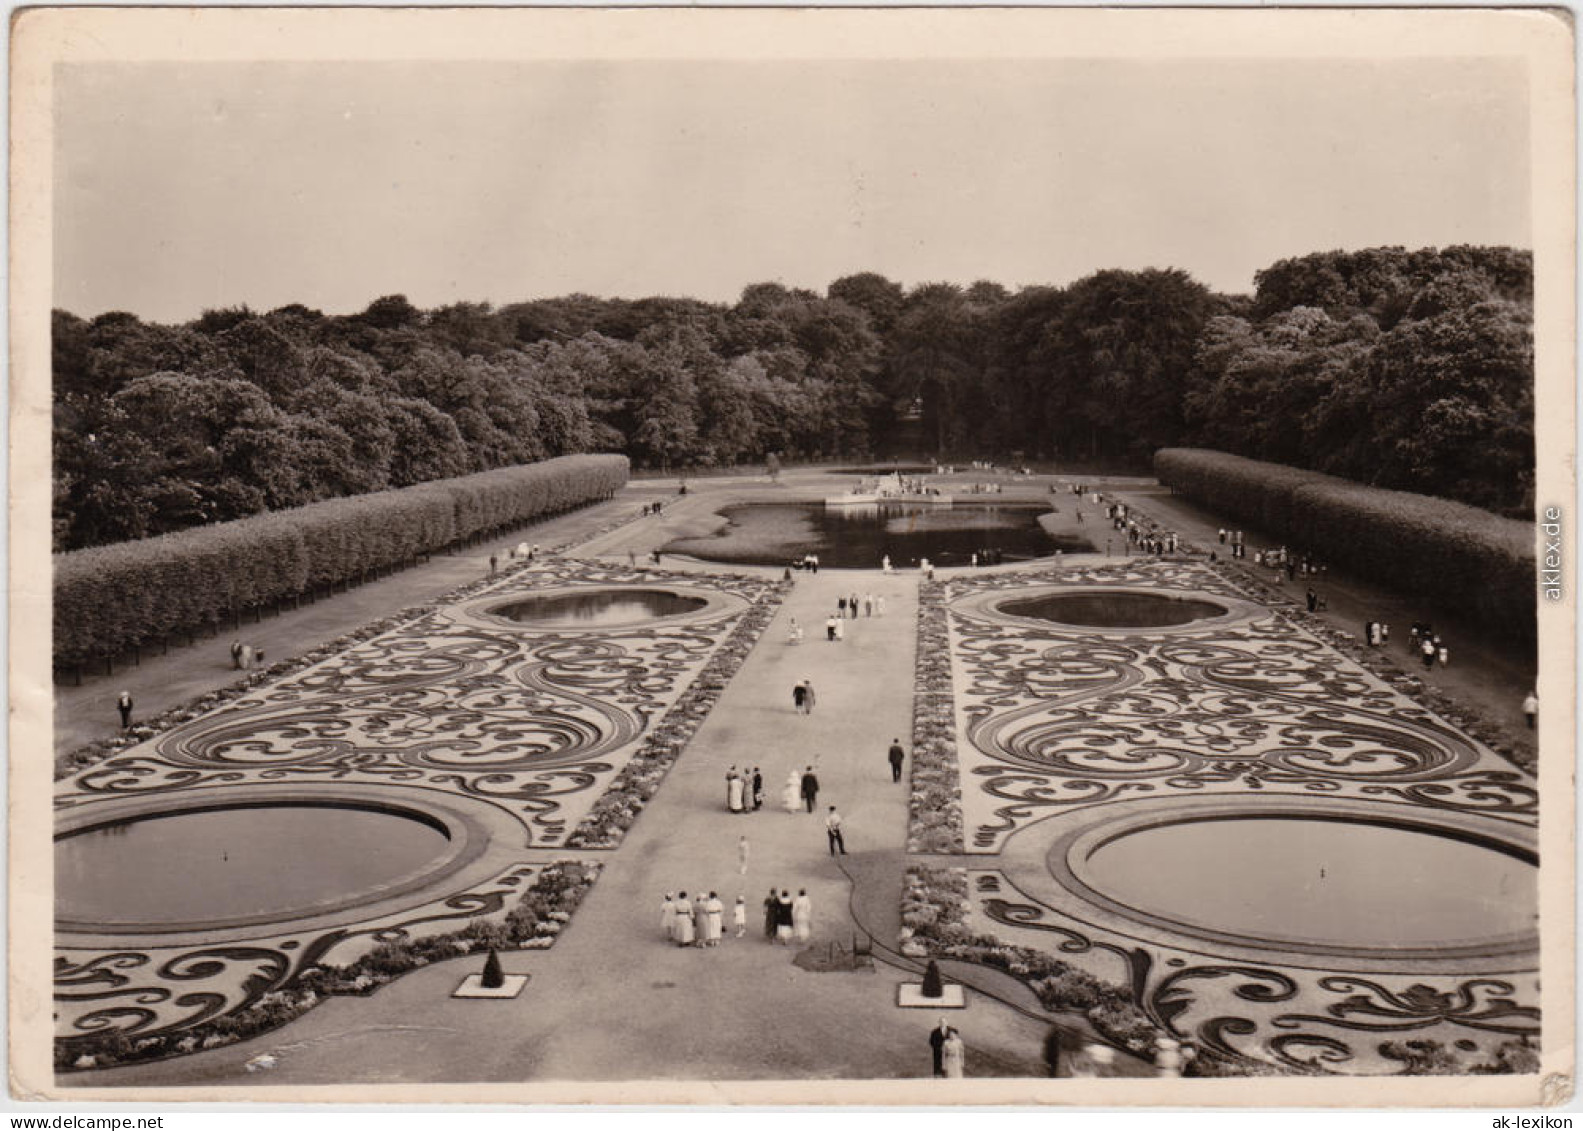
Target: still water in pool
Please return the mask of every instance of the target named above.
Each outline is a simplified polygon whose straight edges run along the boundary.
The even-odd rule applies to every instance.
[[[1164,825],[1124,835],[1095,850],[1087,859],[1085,880],[1096,890],[1134,908],[1198,926],[1267,939],[1365,947],[1432,946],[1516,934],[1534,929],[1537,906],[1537,872],[1532,862],[1500,849],[1420,829],[1351,821],[1276,817],[1202,820]]]
[[[1081,539],[1054,539],[1040,525],[1037,518],[1049,509],[1041,505],[976,505],[932,506],[892,504],[829,508],[821,504],[746,504],[721,510],[731,524],[715,536],[676,540],[662,549],[711,561],[780,566],[805,554],[816,554],[824,568],[878,568],[887,554],[895,568],[911,568],[924,557],[939,565],[965,565],[973,553],[995,548],[1006,561],[1023,560],[1066,552],[1093,552],[1094,546]]]
[[[694,611],[708,605],[705,599],[680,595],[661,590],[634,589],[560,593],[531,598],[492,608],[491,612],[515,621],[542,627],[595,628],[638,623]]]
[[[370,808],[284,804],[166,813],[75,833],[55,841],[57,918],[73,922],[169,925],[301,912],[318,904],[378,894],[380,888],[410,877],[450,851],[445,832],[415,818]]]
[[[1092,627],[1156,627],[1175,626],[1222,615],[1228,611],[1225,607],[1208,601],[1139,592],[1086,592],[1080,591],[1019,600],[1002,601],[997,608],[1006,614],[1044,620],[1056,623]]]

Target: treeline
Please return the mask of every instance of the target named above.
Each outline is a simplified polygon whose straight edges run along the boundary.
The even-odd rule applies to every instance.
[[[398,568],[422,556],[613,495],[628,479],[628,461],[620,455],[582,455],[309,505],[282,514],[269,514],[142,540],[86,549],[56,556],[53,582],[54,660],[58,669],[71,669],[185,635],[214,630],[240,616]]]
[[[1509,640],[1532,646],[1537,636],[1534,529],[1529,523],[1495,517],[1483,510],[1442,499],[1368,487],[1331,476],[1206,450],[1166,449],[1156,454],[1155,471],[1161,482],[1216,513],[1245,522],[1329,563],[1398,591],[1415,593],[1443,610],[1481,624]]]
[[[1065,287],[926,284],[909,289],[872,272],[837,279],[824,293],[753,284],[730,306],[677,298],[606,299],[577,295],[502,306],[462,303],[422,312],[399,295],[380,298],[359,314],[333,317],[295,304],[269,312],[214,310],[183,326],[150,325],[127,313],[54,316],[55,532],[58,550],[138,538],[292,506],[584,451],[624,451],[639,467],[702,468],[747,462],[893,455],[1107,460],[1143,467],[1158,447],[1201,444],[1517,514],[1532,506],[1531,255],[1508,248],[1316,253],[1260,271],[1253,296],[1217,296],[1179,270],[1103,271]]]

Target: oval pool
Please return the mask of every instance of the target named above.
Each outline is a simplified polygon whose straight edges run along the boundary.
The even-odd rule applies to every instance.
[[[453,853],[451,837],[439,822],[415,813],[349,805],[286,802],[183,810],[129,818],[64,834],[55,841],[56,921],[96,926],[189,927],[264,918],[290,918],[376,898],[438,865]]]
[[[638,624],[658,619],[697,611],[707,606],[706,599],[651,589],[600,589],[583,592],[562,592],[533,597],[491,607],[488,611],[494,615],[537,627],[594,628]]]
[[[1263,816],[1248,818],[1197,818],[1127,832],[1092,849],[1083,863],[1083,882],[1110,899],[1161,918],[1202,928],[1285,944],[1313,943],[1368,948],[1428,948],[1515,936],[1535,929],[1537,909],[1537,862],[1523,851],[1489,840],[1426,828],[1350,819]]]
[[[995,606],[998,611],[1010,615],[1081,627],[1138,628],[1176,626],[1221,616],[1228,612],[1227,607],[1209,601],[1136,591],[1124,592],[1078,591],[1002,601]]]

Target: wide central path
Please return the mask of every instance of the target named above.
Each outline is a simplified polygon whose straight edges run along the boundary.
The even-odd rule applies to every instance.
[[[829,852],[824,817],[832,803],[843,815],[849,869],[900,874],[905,865],[908,785],[893,782],[885,753],[895,737],[910,751],[918,575],[825,571],[799,577],[781,609],[618,850],[556,854],[602,859],[607,868],[553,949],[502,954],[506,971],[533,975],[520,999],[502,1002],[452,1000],[449,991],[478,961],[453,961],[411,973],[366,999],[332,999],[288,1027],[241,1045],[169,1062],[92,1074],[86,1085],[302,1084],[919,1077],[931,1073],[927,1033],[937,1016],[895,1007],[896,986],[912,976],[882,964],[871,970],[814,972],[792,962],[800,947],[779,947],[764,938],[762,904],[770,888],[808,891],[815,905],[813,942],[851,945],[856,927],[848,911],[851,883]],[[954,1017],[969,1049],[968,1075],[1038,1075],[1043,1025],[987,999]],[[735,939],[728,909],[726,938],[717,949],[679,948],[661,938],[658,910],[664,893],[715,891],[729,908],[740,893],[748,903],[748,934]],[[741,816],[728,811],[725,775],[730,765],[763,771],[764,808]],[[845,620],[845,641],[827,643],[823,626],[840,595],[883,595],[884,615]],[[788,774],[810,766],[820,781],[817,812],[786,812],[781,798]],[[806,716],[793,710],[791,688],[805,678],[814,684],[817,706]],[[268,1072],[247,1073],[246,1061],[267,1052],[279,1062]],[[793,616],[805,627],[801,645],[786,640]],[[740,869],[739,837],[749,842],[746,873]]]

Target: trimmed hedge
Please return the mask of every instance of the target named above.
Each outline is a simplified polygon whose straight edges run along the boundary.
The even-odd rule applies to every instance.
[[[1422,597],[1449,613],[1475,620],[1499,635],[1530,645],[1537,637],[1535,524],[1501,517],[1467,505],[1433,497],[1375,488],[1318,473],[1202,449],[1161,449],[1155,456],[1154,471],[1161,482],[1218,514],[1242,521],[1386,588]]]
[[[54,661],[57,668],[70,669],[168,639],[172,635],[212,629],[228,618],[406,563],[421,555],[613,495],[628,480],[629,464],[621,455],[575,455],[401,489],[336,499],[204,528],[55,555],[53,586]]]

